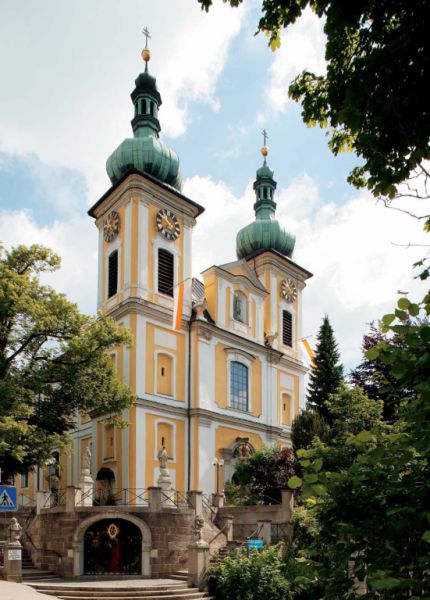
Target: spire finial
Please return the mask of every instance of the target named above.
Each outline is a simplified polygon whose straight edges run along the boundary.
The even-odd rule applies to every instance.
[[[149,31],[147,27],[145,27],[142,31],[143,35],[145,35],[145,48],[143,49],[141,54],[143,59],[145,62],[145,72],[149,71],[148,70],[148,63],[151,57],[151,53],[148,47],[148,39],[152,39]]]
[[[264,143],[264,144],[261,150],[261,154],[263,155],[264,159],[264,164],[266,164],[266,159],[269,150],[267,145],[266,144],[268,137],[269,137],[267,132],[264,128],[262,132]]]

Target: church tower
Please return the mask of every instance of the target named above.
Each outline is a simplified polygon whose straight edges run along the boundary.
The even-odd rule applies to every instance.
[[[178,156],[160,140],[159,113],[162,101],[155,79],[149,72],[150,51],[146,47],[141,54],[146,68],[137,78],[131,97],[135,109],[132,121],[133,136],[124,140],[108,158],[106,167],[112,186],[89,211],[99,231],[98,292],[98,309],[128,327],[135,339],[132,348],[118,348],[111,354],[119,376],[129,384],[138,397],[138,403],[124,415],[130,424],[126,429],[118,430],[99,421],[92,425],[93,473],[109,470],[117,488],[143,489],[155,484],[158,471],[157,453],[162,445],[166,446],[169,456],[169,468],[176,488],[182,490],[187,486],[186,444],[188,389],[188,325],[191,315],[191,293],[184,295],[182,321],[174,330],[172,323],[175,288],[181,283],[191,281],[192,231],[198,217],[205,209],[180,193],[182,187]]]

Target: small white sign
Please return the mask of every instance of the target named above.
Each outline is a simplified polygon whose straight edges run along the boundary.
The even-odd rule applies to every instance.
[[[9,561],[14,560],[21,560],[22,558],[22,553],[21,549],[8,549],[8,559]]]

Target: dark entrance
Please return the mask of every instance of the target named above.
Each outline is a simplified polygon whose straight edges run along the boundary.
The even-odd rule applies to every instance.
[[[123,519],[102,519],[89,527],[85,533],[84,542],[84,571],[85,575],[120,574],[141,575],[141,567],[142,536],[138,527],[132,523]]]

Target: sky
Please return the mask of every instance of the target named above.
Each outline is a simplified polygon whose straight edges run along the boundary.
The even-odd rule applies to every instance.
[[[202,12],[197,0],[43,0],[0,0],[0,240],[7,248],[19,244],[41,243],[52,248],[62,256],[62,269],[46,280],[88,313],[96,312],[97,232],[86,212],[111,185],[105,171],[105,160],[125,137],[131,137],[132,104],[130,98],[136,76],[144,69],[140,54],[145,42],[141,30],[147,26],[152,34],[150,72],[156,76],[163,103],[159,114],[162,140],[179,154],[185,194],[206,208],[193,233],[193,272],[197,276],[210,265],[235,260],[235,236],[239,229],[253,220],[255,170],[261,165],[262,128],[268,130],[269,161],[277,182],[277,219],[297,237],[293,260],[314,274],[304,292],[304,334],[313,346],[324,314],[329,314],[347,371],[361,360],[361,340],[370,323],[391,310],[401,289],[417,300],[424,294],[424,285],[416,279],[411,265],[422,257],[423,249],[407,245],[426,243],[419,222],[398,211],[387,209],[363,190],[359,191],[345,183],[349,172],[359,161],[352,153],[334,157],[328,149],[326,132],[302,124],[299,105],[287,99],[288,83],[305,68],[322,75],[325,71],[323,22],[308,11],[282,37],[281,49],[272,53],[263,34],[255,36],[262,1],[248,0],[237,10],[216,0],[209,14]]]

